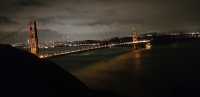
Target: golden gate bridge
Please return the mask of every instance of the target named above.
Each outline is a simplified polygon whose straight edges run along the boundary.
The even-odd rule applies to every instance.
[[[140,44],[144,44],[146,49],[150,49],[151,48],[151,44],[150,40],[145,39],[141,40],[139,40],[139,34],[136,32],[133,33],[132,37],[132,41],[130,42],[115,43],[102,45],[98,45],[84,48],[82,48],[75,50],[61,52],[57,53],[49,54],[40,54],[39,51],[38,40],[38,36],[37,23],[34,19],[34,21],[31,21],[29,25],[29,38],[28,43],[29,47],[29,51],[33,54],[41,58],[46,58],[58,56],[69,54],[84,52],[93,50],[105,48],[109,48],[117,46],[129,45],[133,45],[131,46],[135,49],[138,49],[138,45]]]

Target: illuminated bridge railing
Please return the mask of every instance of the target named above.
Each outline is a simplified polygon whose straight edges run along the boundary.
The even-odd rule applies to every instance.
[[[50,54],[44,54],[38,56],[41,58],[47,58],[51,57],[64,55],[76,53],[88,51],[95,50],[95,49],[108,48],[116,46],[126,45],[133,44],[146,43],[150,43],[150,40],[139,40],[141,41],[127,42],[115,44],[104,45],[100,46],[96,46],[87,48],[83,48],[76,50],[62,52]]]

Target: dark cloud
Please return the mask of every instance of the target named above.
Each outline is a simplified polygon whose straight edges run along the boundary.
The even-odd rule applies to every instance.
[[[43,0],[17,0],[13,3],[18,6],[23,6],[21,7],[26,6],[43,6],[45,4],[41,2]]]
[[[103,39],[116,36],[125,36],[130,35],[133,30],[136,30],[140,32],[145,32],[156,31],[160,32],[175,31],[195,31],[199,30],[200,26],[200,15],[199,11],[200,7],[199,5],[200,1],[196,0],[8,0],[4,1],[0,1],[0,18],[1,30],[5,31],[11,29],[6,29],[5,25],[12,24],[17,26],[12,26],[12,32],[20,32],[15,30],[19,26],[24,26],[24,30],[28,22],[33,18],[39,20],[39,29],[48,29],[44,33],[49,31],[50,35],[43,33],[46,41],[49,36],[49,39],[57,39],[51,37],[51,34],[58,34],[58,36],[54,35],[59,38],[60,35],[67,36],[66,40],[67,39],[73,40],[82,39]],[[15,21],[19,24],[14,24]],[[80,36],[82,38],[76,38]]]
[[[0,16],[0,24],[16,24],[17,22],[13,20],[13,19],[6,16]]]

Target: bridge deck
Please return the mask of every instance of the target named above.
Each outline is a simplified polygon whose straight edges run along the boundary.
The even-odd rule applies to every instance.
[[[49,54],[43,55],[39,55],[40,58],[47,58],[52,57],[65,55],[70,54],[83,52],[88,51],[99,49],[104,48],[108,48],[116,46],[126,45],[135,44],[146,43],[150,43],[150,40],[139,40],[141,41],[127,42],[116,44],[112,44],[100,46],[91,47],[89,48],[85,48],[77,50],[63,52],[59,53]]]

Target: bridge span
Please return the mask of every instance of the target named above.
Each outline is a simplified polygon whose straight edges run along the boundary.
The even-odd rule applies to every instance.
[[[144,47],[148,49],[151,48],[150,40],[140,40],[139,38],[139,34],[137,32],[133,32],[132,39],[132,41],[128,42],[115,43],[111,43],[106,45],[100,45],[88,47],[74,50],[66,51],[62,51],[58,53],[54,52],[56,53],[50,54],[46,53],[45,55],[45,53],[43,54],[39,53],[38,36],[37,24],[36,21],[31,21],[29,25],[29,38],[28,42],[29,46],[29,51],[33,54],[34,54],[39,57],[42,58],[46,58],[58,56],[69,54],[78,53],[88,51],[99,49],[106,48],[110,48],[116,46],[122,46],[129,45],[133,46],[134,49],[138,49],[140,47],[137,47],[141,44],[145,45]]]
[[[48,54],[40,54],[39,57],[42,58],[47,58],[59,56],[70,54],[78,53],[90,51],[99,49],[108,48],[119,46],[130,45],[142,44],[143,42],[145,49],[150,49],[151,47],[150,40],[138,40],[140,41],[127,42],[115,44],[102,45],[90,47],[88,48],[84,48],[76,50],[67,51],[58,53]]]

